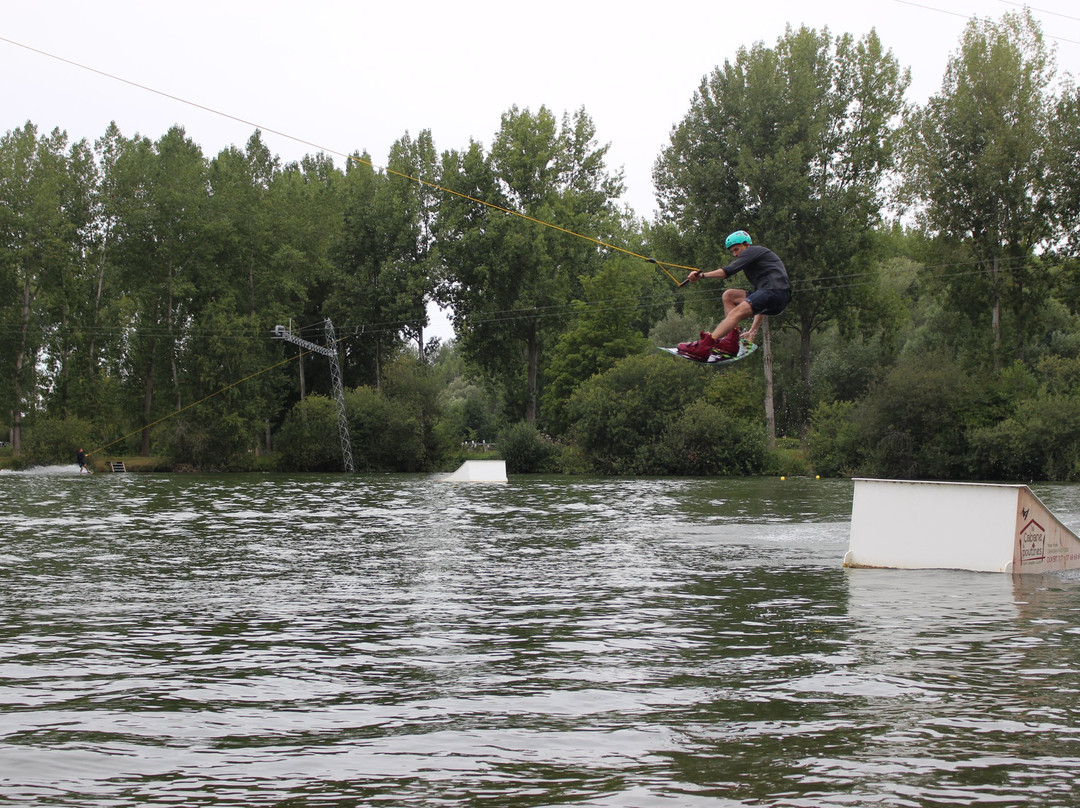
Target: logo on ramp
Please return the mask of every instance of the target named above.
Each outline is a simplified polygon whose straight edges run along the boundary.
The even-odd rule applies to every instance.
[[[1034,520],[1030,520],[1021,530],[1019,536],[1021,551],[1021,562],[1043,560],[1045,556],[1046,530]]]

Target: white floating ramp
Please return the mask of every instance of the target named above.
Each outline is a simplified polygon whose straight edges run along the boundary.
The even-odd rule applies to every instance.
[[[452,474],[443,478],[444,482],[507,482],[505,460],[470,460],[465,462]]]
[[[855,479],[849,548],[844,560],[844,567],[920,569],[958,569],[1022,574],[1080,569],[1080,537],[1064,526],[1026,485],[900,481],[896,480]]]

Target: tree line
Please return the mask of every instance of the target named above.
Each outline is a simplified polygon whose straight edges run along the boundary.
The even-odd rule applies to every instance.
[[[397,140],[381,168],[362,152],[338,166],[324,153],[283,165],[255,131],[245,145],[208,156],[177,125],[156,140],[110,128],[93,144],[27,124],[0,137],[0,406],[15,462],[63,462],[82,444],[104,454],[158,455],[172,467],[325,470],[341,468],[328,361],[272,336],[276,324],[319,342],[327,319],[335,328],[357,469],[425,471],[448,467],[469,444],[495,442],[514,470],[653,474],[856,473],[916,477],[1076,479],[1080,476],[1080,288],[1080,95],[1068,76],[1060,77],[1038,24],[1025,12],[969,22],[937,93],[923,106],[904,103],[910,76],[879,38],[791,28],[772,45],[754,43],[704,77],[654,166],[659,214],[647,222],[620,203],[623,174],[610,166],[590,115],[510,107],[491,141],[439,152],[429,129]],[[675,288],[667,268],[725,264],[723,238],[742,228],[782,257],[794,282],[794,299],[784,315],[770,319],[759,354],[722,372],[658,354],[654,348],[690,338],[719,319],[721,284]],[[451,308],[456,339],[443,346],[425,333],[431,302]]]

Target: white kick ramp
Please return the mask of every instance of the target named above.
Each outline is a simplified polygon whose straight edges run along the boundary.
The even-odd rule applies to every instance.
[[[446,482],[507,482],[505,460],[470,460],[464,462],[454,473],[441,479]]]
[[[868,479],[855,479],[849,547],[844,559],[844,567],[923,569],[939,568],[1024,574],[1080,569],[1080,538],[1052,515],[1027,485],[930,482]]]

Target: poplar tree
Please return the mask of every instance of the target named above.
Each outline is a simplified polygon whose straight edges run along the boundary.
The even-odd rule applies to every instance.
[[[393,232],[390,260],[391,269],[400,275],[400,309],[403,320],[401,333],[416,341],[419,360],[425,362],[424,330],[428,323],[427,305],[434,298],[439,279],[435,254],[434,232],[439,200],[436,192],[438,163],[434,142],[430,130],[424,130],[414,139],[407,133],[391,146],[388,164],[388,180],[384,189],[384,214]]]
[[[431,183],[437,163],[430,132],[425,131],[414,141],[407,133],[392,146],[388,170],[376,170],[367,154],[352,159],[346,173],[346,198],[343,229],[339,242],[337,279],[326,303],[338,320],[357,327],[352,347],[353,362],[369,380],[381,385],[384,367],[408,337],[417,340],[419,355],[423,356],[423,330],[427,324],[427,303],[437,283],[431,252],[435,203],[429,186],[416,182],[421,176]]]
[[[906,166],[908,190],[919,204],[918,215],[926,230],[952,248],[952,255],[968,260],[977,271],[967,272],[953,267],[941,278],[954,311],[988,328],[992,338],[992,365],[1000,369],[1003,358],[1003,308],[1011,314],[1016,358],[1024,359],[1027,324],[1044,293],[1048,278],[1033,260],[1035,247],[1047,243],[1054,233],[1052,196],[1047,178],[1049,149],[1048,128],[1054,102],[1048,90],[1056,69],[1037,22],[1027,13],[1008,13],[999,21],[973,18],[964,30],[958,51],[950,58],[941,90],[910,119]]]
[[[141,136],[113,143],[118,152],[108,169],[114,176],[108,182],[121,193],[107,205],[107,213],[113,220],[109,261],[114,265],[115,289],[111,305],[117,309],[111,316],[124,324],[122,374],[143,426],[140,452],[147,456],[151,451],[149,425],[156,419],[184,406],[181,366],[182,348],[194,322],[197,280],[205,275],[211,247],[205,217],[208,199],[207,166],[200,149],[180,127],[173,127],[155,143]]]
[[[256,130],[243,148],[227,147],[206,163],[207,191],[203,224],[206,258],[195,261],[191,269],[191,295],[185,306],[190,323],[178,355],[184,401],[201,400],[201,404],[167,421],[168,448],[174,460],[227,467],[232,457],[242,457],[260,444],[259,437],[267,432],[267,421],[280,416],[283,371],[249,378],[241,390],[233,384],[274,363],[280,345],[268,338],[273,326],[288,321],[290,294],[298,280],[281,271],[273,256],[281,249],[285,231],[278,207],[271,204],[272,189],[282,168]]]
[[[23,415],[37,408],[44,392],[43,359],[51,365],[51,378],[60,375],[74,348],[57,327],[58,321],[64,324],[70,306],[78,300],[85,252],[90,242],[91,203],[88,182],[89,153],[82,141],[69,147],[67,135],[59,129],[40,137],[36,126],[29,122],[0,138],[0,340],[0,368],[3,372],[3,406],[11,415],[11,441],[16,455],[21,451]]]
[[[595,274],[603,257],[594,244],[537,222],[547,223],[594,238],[611,238],[620,221],[614,202],[623,192],[622,172],[609,172],[605,162],[608,146],[597,144],[595,126],[584,110],[563,117],[561,124],[545,106],[534,112],[514,106],[504,116],[489,153],[474,141],[466,151],[444,154],[441,185],[459,193],[442,199],[437,240],[445,274],[440,301],[453,306],[454,322],[463,352],[502,388],[509,413],[520,413],[528,423],[536,423],[543,346],[552,343],[569,313],[568,303],[582,294],[581,277]]]
[[[1052,149],[1048,169],[1048,178],[1054,202],[1052,206],[1058,237],[1064,242],[1073,258],[1080,257],[1080,88],[1070,84],[1058,100],[1053,111],[1050,134]]]

